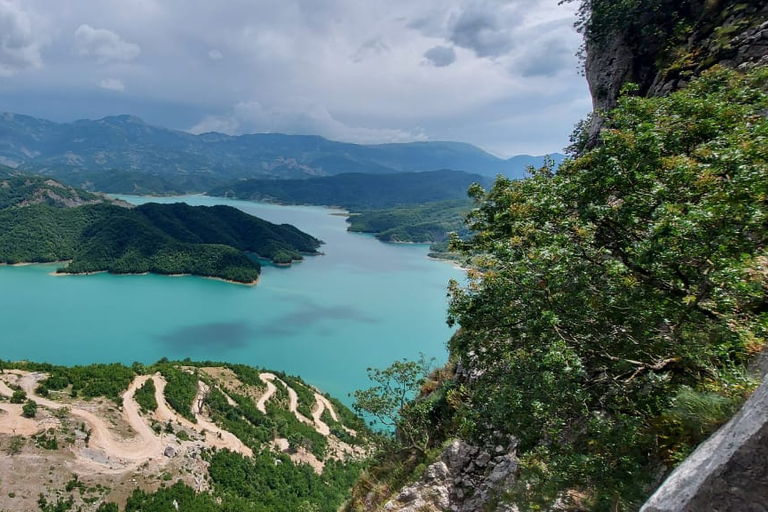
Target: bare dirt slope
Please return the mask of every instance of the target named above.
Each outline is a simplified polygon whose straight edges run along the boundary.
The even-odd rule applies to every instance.
[[[97,504],[105,500],[122,503],[136,486],[152,492],[169,479],[180,479],[198,491],[207,489],[207,464],[201,454],[203,450],[227,449],[250,458],[254,452],[232,433],[213,423],[206,415],[205,401],[213,386],[223,393],[231,407],[239,406],[230,394],[249,397],[260,412],[267,414],[266,404],[275,397],[277,386],[284,386],[288,396],[287,408],[296,418],[329,439],[329,459],[364,456],[364,450],[344,444],[331,434],[331,429],[321,418],[326,409],[336,423],[339,419],[331,403],[320,394],[316,394],[312,418],[306,418],[298,412],[298,394],[286,382],[269,372],[259,373],[264,387],[245,386],[227,369],[206,368],[200,375],[196,396],[189,408],[196,422],[186,419],[170,407],[165,397],[166,381],[160,374],[135,376],[117,404],[106,399],[82,400],[72,399],[67,393],[55,392],[49,397],[39,396],[35,391],[45,374],[18,370],[7,370],[0,374],[0,510],[38,510],[36,499],[40,493],[54,493],[75,481],[88,483],[89,494],[81,491],[78,499]],[[324,462],[302,447],[292,447],[287,439],[276,437],[267,448],[288,454],[295,463],[309,464],[317,473],[323,472]],[[157,409],[149,413],[142,412],[134,394],[150,379],[154,384]],[[39,405],[36,418],[24,418],[21,404],[13,404],[8,401],[16,389],[21,389]]]

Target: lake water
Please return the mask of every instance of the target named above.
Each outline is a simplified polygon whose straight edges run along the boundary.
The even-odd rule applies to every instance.
[[[133,203],[182,201],[196,205],[228,204],[273,222],[293,224],[327,243],[320,248],[326,255],[310,257],[289,268],[264,266],[259,285],[251,287],[196,277],[90,275],[86,276],[50,276],[56,265],[0,267],[0,359],[13,360],[23,359],[69,365],[102,362],[154,362],[161,358],[239,362],[295,374],[350,404],[349,392],[368,386],[366,367],[385,367],[398,358],[416,359],[421,352],[443,363],[447,357],[445,345],[452,332],[446,325],[446,287],[450,278],[461,279],[463,273],[447,263],[427,259],[427,246],[384,244],[370,236],[348,233],[342,212],[319,207],[273,205],[200,196],[153,198],[120,196]]]

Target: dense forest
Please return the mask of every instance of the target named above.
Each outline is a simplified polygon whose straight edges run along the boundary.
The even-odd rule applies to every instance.
[[[430,172],[371,175],[361,174],[341,174],[336,176],[297,180],[247,180],[209,191],[210,195],[225,196],[282,203],[327,205],[345,208],[351,212],[349,231],[372,233],[382,241],[393,242],[438,243],[431,248],[436,255],[446,256],[448,246],[439,243],[446,241],[449,233],[456,232],[465,237],[467,232],[463,219],[471,208],[471,203],[466,194],[468,187],[474,183],[489,186],[492,180],[484,176],[462,172],[444,170]]]
[[[383,210],[368,210],[351,215],[348,219],[349,225],[349,231],[355,232],[374,233],[379,240],[390,242],[402,242],[433,243],[446,241],[449,233],[455,232],[464,237],[469,235],[464,219],[472,208],[472,202],[468,199],[456,199],[409,206],[395,207]]]
[[[266,201],[288,204],[307,204],[336,206],[355,211],[390,208],[395,206],[412,205],[450,199],[466,198],[466,190],[473,183],[490,184],[490,179],[480,175],[457,171],[442,170],[430,172],[387,174],[342,174],[334,176],[305,179],[277,180],[246,180],[208,191],[209,195]]]
[[[195,207],[184,204],[162,204],[148,203],[135,208],[127,208],[109,203],[97,196],[62,185],[54,181],[16,176],[3,180],[0,192],[0,252],[0,263],[71,261],[58,271],[64,273],[82,273],[104,271],[119,274],[151,272],[161,274],[193,274],[249,283],[257,280],[260,269],[257,256],[281,264],[302,259],[303,254],[315,254],[321,242],[289,225],[275,225],[227,206]]]

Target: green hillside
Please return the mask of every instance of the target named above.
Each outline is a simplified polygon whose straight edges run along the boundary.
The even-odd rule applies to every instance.
[[[289,204],[307,204],[340,206],[354,211],[389,208],[394,206],[411,205],[443,200],[465,198],[468,187],[473,183],[490,184],[490,179],[484,176],[457,171],[441,171],[373,175],[367,174],[341,174],[336,176],[294,180],[246,180],[210,190],[209,195],[275,202]]]
[[[162,274],[192,274],[249,283],[257,280],[260,269],[256,256],[282,264],[301,259],[303,254],[315,254],[321,242],[289,225],[276,225],[246,214],[232,207],[193,207],[181,203],[165,205],[150,203],[134,208],[127,208],[109,203],[104,199],[49,180],[19,176],[0,181],[0,263],[69,261],[58,273],[82,273],[104,271],[120,274],[148,272]]]
[[[395,207],[384,210],[368,210],[352,215],[348,218],[349,230],[355,232],[374,233],[379,240],[390,242],[406,242],[429,243],[442,242],[446,240],[447,233],[456,232],[462,235],[468,234],[465,222],[465,218],[472,208],[472,202],[468,199],[454,199],[410,206]]]

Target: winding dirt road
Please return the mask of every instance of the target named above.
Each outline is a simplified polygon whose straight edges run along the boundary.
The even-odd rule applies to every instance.
[[[136,377],[122,396],[123,417],[137,436],[131,440],[117,438],[110,430],[105,421],[91,412],[79,407],[66,406],[35,394],[35,388],[44,375],[13,370],[10,374],[15,376],[17,382],[30,398],[42,406],[53,410],[68,409],[71,415],[86,423],[90,431],[87,453],[76,455],[90,463],[97,463],[109,466],[114,469],[115,463],[127,470],[153,458],[162,456],[164,444],[163,437],[155,433],[147,421],[141,416],[139,407],[134,398],[135,392],[150,378],[155,382],[155,396],[158,406],[153,417],[161,422],[172,421],[201,434],[205,433],[205,442],[208,446],[235,451],[247,456],[252,456],[252,451],[230,432],[223,430],[206,420],[198,411],[195,415],[198,423],[193,423],[180,416],[168,407],[164,394],[166,382],[160,375],[144,375]],[[0,433],[31,435],[43,429],[38,421],[22,417],[20,404],[1,404],[0,409],[5,412],[0,417]],[[0,380],[0,394],[11,396],[13,391],[4,381]],[[95,460],[92,454],[96,450],[104,452],[104,459]],[[201,381],[199,393],[206,392]]]
[[[166,439],[166,434],[156,434],[150,423],[150,418],[141,415],[139,406],[134,398],[135,392],[150,379],[154,381],[157,407],[151,418],[161,423],[171,422],[204,437],[204,445],[237,452],[249,457],[253,455],[252,450],[233,434],[218,427],[202,414],[202,405],[211,389],[202,381],[198,381],[198,391],[190,409],[196,420],[196,424],[181,416],[170,408],[165,398],[166,381],[161,374],[136,376],[122,396],[122,416],[136,436],[129,439],[122,438],[113,433],[104,419],[78,405],[65,405],[37,395],[35,391],[39,381],[44,378],[44,374],[13,370],[0,377],[0,394],[10,397],[14,392],[3,379],[11,378],[39,405],[52,410],[68,409],[70,415],[86,423],[90,432],[88,446],[74,452],[78,461],[89,466],[98,466],[102,472],[117,473],[130,470],[149,460],[163,460],[163,448],[170,441],[176,444],[177,438]],[[265,372],[258,375],[268,388],[255,404],[258,410],[266,415],[266,404],[277,392],[276,380],[286,389],[289,399],[288,409],[298,420],[314,427],[321,435],[330,436],[330,427],[321,419],[326,408],[334,421],[340,421],[332,405],[322,394],[314,393],[315,400],[311,419],[304,417],[298,410],[298,395],[292,387],[272,373]],[[0,407],[0,433],[29,436],[50,427],[50,422],[59,424],[59,419],[48,417],[42,421],[22,417],[22,405],[2,403]],[[322,471],[323,463],[305,450],[290,454],[295,462],[309,463],[318,472]],[[286,439],[277,439],[273,441],[274,448],[285,452],[290,448]],[[229,404],[236,407],[236,402],[223,391]],[[182,447],[195,444],[201,441],[179,442]]]
[[[259,399],[256,404],[257,409],[264,414],[266,414],[266,410],[265,406],[267,401],[275,394],[277,390],[275,384],[274,386],[273,380],[278,378],[274,374],[268,373],[260,373],[259,376],[260,380],[266,384],[267,390]]]
[[[137,438],[133,440],[119,440],[115,438],[103,420],[92,413],[83,409],[69,406],[70,414],[89,424],[90,432],[89,448],[101,450],[111,458],[120,459],[125,463],[141,463],[148,459],[162,455],[162,444],[161,440],[139,415],[138,406],[133,398],[135,391],[150,377],[146,376],[138,376],[131,384],[128,389],[123,395],[123,415],[129,425],[137,434]],[[63,409],[64,405],[36,395],[34,390],[42,376],[34,373],[19,373],[19,384],[29,397],[36,401],[40,405],[55,410]]]
[[[221,429],[203,417],[197,405],[203,403],[204,397],[208,394],[209,390],[208,386],[203,381],[198,381],[198,391],[192,410],[197,422],[198,431],[205,431],[206,435],[206,442],[221,449],[225,448],[242,454],[249,457],[253,455],[252,450],[248,447],[244,445],[240,439],[230,432]]]
[[[325,436],[330,436],[330,428],[326,423],[322,421],[321,416],[326,408],[329,412],[334,421],[338,422],[338,418],[332,405],[326,398],[318,393],[314,394],[316,402],[312,415],[316,429],[319,433]]]

